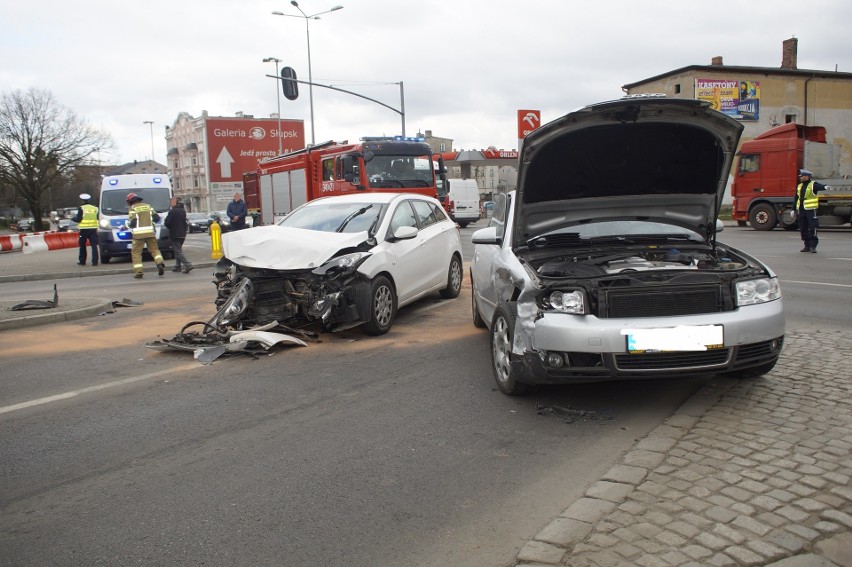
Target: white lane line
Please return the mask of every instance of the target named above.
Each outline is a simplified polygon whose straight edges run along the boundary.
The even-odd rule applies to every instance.
[[[784,283],[804,284],[809,285],[818,285],[827,286],[848,288],[852,288],[852,285],[848,284],[842,284],[828,283],[807,281],[787,280],[780,280]]]
[[[201,367],[198,363],[194,363],[176,367],[147,374],[102,384],[81,389],[29,401],[4,407],[0,407],[0,414],[7,413],[74,397],[83,394],[106,389],[122,385],[154,378]]]

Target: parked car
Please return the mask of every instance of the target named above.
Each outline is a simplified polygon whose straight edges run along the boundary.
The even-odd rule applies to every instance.
[[[360,193],[313,200],[294,210],[276,224],[227,233],[222,239],[223,256],[216,268],[219,311],[211,323],[215,326],[249,327],[274,321],[292,327],[319,324],[323,330],[336,331],[360,326],[366,334],[379,335],[389,331],[399,308],[433,292],[439,292],[445,299],[459,296],[463,277],[462,258],[459,229],[448,217],[436,199],[412,194],[382,193]]]
[[[60,219],[57,224],[57,230],[61,232],[74,231],[79,231],[78,224],[72,220],[67,218],[65,219]]]
[[[215,221],[219,223],[222,233],[228,232],[231,228],[231,224],[226,212],[227,211],[212,211],[207,217],[207,225],[208,231],[211,224]]]
[[[34,218],[23,218],[18,220],[16,224],[18,232],[28,232],[33,231],[34,227]]]
[[[207,232],[209,223],[208,220],[208,216],[203,213],[193,212],[189,212],[185,215],[187,216],[188,229],[190,233],[201,232]]]
[[[499,389],[506,394],[524,394],[532,385],[722,373],[734,377],[759,376],[772,370],[780,354],[785,334],[784,310],[778,279],[771,269],[752,256],[717,241],[717,218],[730,168],[743,125],[701,101],[644,96],[589,106],[540,128],[526,138],[521,151],[517,191],[498,196],[489,226],[473,233],[474,253],[471,270],[473,324],[490,329],[492,369]]]

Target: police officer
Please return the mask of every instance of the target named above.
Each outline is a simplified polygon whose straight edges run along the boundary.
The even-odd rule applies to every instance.
[[[795,208],[801,235],[804,246],[800,251],[815,253],[819,240],[817,234],[819,225],[817,216],[818,202],[817,193],[825,190],[826,186],[811,179],[813,172],[802,168],[799,172],[799,182],[797,187]]]
[[[128,218],[128,224],[133,235],[131,254],[134,278],[142,278],[144,273],[142,257],[142,252],[146,245],[157,266],[159,276],[163,276],[165,271],[165,265],[157,243],[155,228],[155,223],[160,220],[159,214],[149,205],[143,202],[143,198],[134,193],[129,193],[126,198],[129,207]]]
[[[90,203],[91,199],[90,195],[86,193],[78,195],[82,202],[72,220],[78,224],[79,233],[78,244],[79,248],[78,265],[85,265],[87,257],[87,243],[91,247],[92,257],[92,266],[97,266],[99,261],[98,246],[98,236],[97,231],[98,227],[99,209]]]

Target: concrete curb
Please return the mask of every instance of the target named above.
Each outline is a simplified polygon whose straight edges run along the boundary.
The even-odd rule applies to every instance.
[[[5,283],[28,281],[37,281],[61,279],[90,277],[110,275],[132,275],[132,270],[130,266],[126,265],[126,267],[101,270],[81,270],[77,272],[47,273],[18,274],[14,275],[0,276],[0,284]],[[200,263],[193,263],[193,269],[196,270],[202,268],[214,267],[217,262],[202,262]],[[156,267],[148,266],[143,270],[147,273],[156,273]],[[171,267],[167,266],[167,272]]]
[[[65,309],[61,302],[57,308],[40,310],[9,311],[10,307],[21,302],[0,302],[0,311],[2,311],[2,318],[0,318],[0,331],[23,328],[51,323],[69,321],[98,315],[105,312],[113,312],[112,301],[104,298],[76,298],[73,303],[80,305]]]

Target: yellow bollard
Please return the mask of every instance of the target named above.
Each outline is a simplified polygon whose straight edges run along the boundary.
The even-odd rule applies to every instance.
[[[210,226],[209,229],[211,240],[211,245],[212,249],[211,254],[211,259],[217,259],[222,258],[223,254],[222,250],[221,227],[217,221],[213,221]]]

